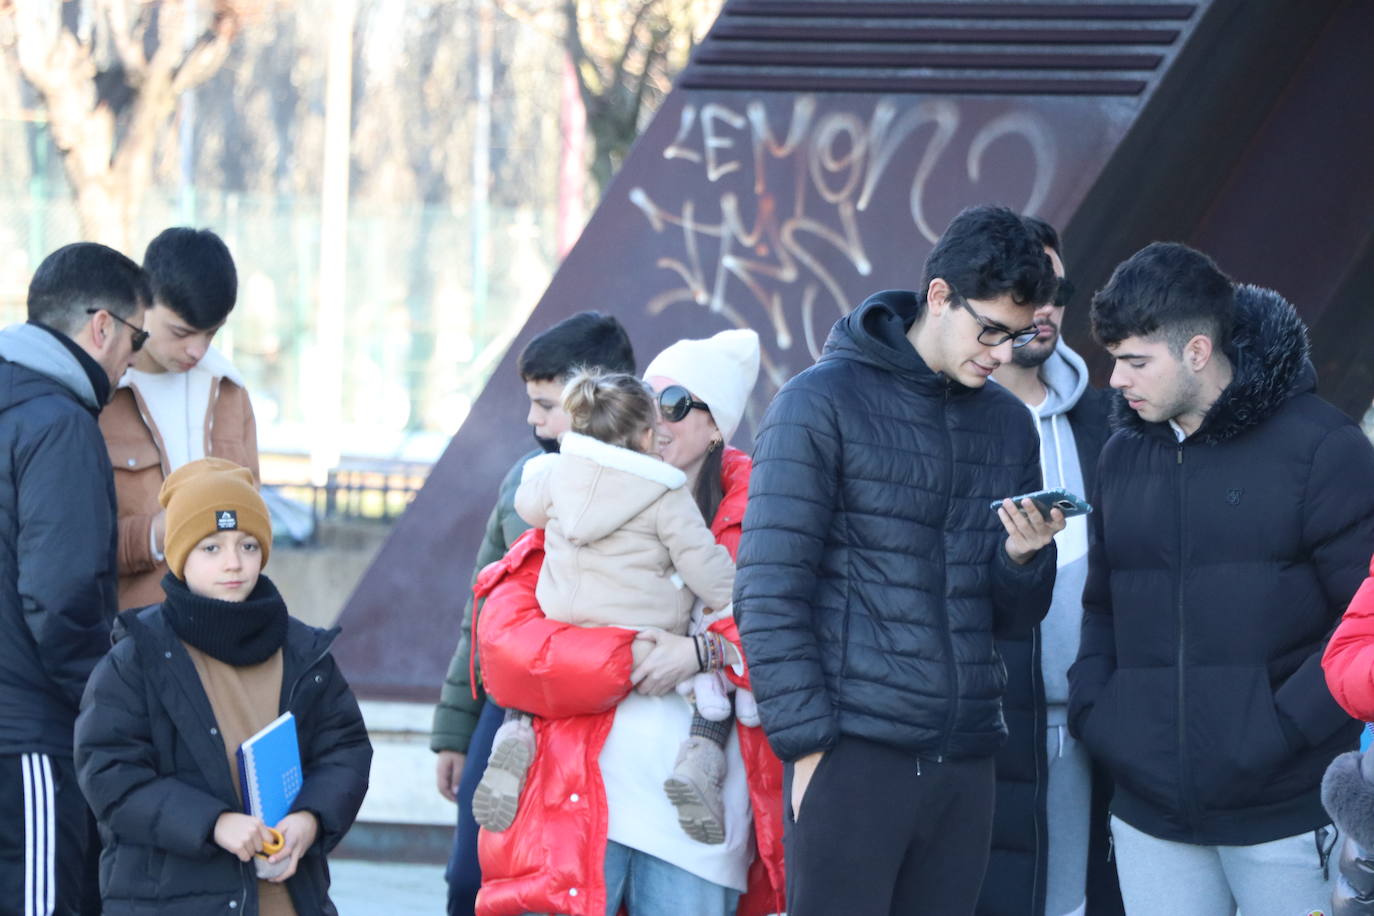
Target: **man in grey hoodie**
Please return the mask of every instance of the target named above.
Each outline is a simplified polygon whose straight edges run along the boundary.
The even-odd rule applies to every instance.
[[[110,461],[96,418],[147,336],[142,329],[143,313],[151,297],[143,272],[133,261],[106,246],[82,242],[56,250],[39,265],[28,288],[28,322],[0,330],[0,822],[0,910],[69,916],[99,911],[94,824],[78,786],[73,765],[73,726],[88,675],[109,646],[111,623],[117,610],[116,501]]]
[[[1069,519],[1066,528],[1056,536],[1058,569],[1050,612],[1034,631],[997,641],[1009,674],[1003,706],[1010,737],[996,759],[998,787],[989,875],[999,875],[998,880],[985,882],[977,912],[982,916],[1062,916],[1085,913],[1088,894],[1089,843],[1093,794],[1092,764],[1086,752],[1067,732],[1068,668],[1076,658],[1082,614],[1081,597],[1087,574],[1088,525],[1082,517]],[[1044,247],[1061,282],[1056,297],[1034,313],[1039,335],[994,372],[993,378],[1018,397],[1034,415],[1041,438],[1040,454],[1045,488],[1063,487],[1083,497],[1088,494],[1098,455],[1107,438],[1108,397],[1090,386],[1086,363],[1061,339],[1060,326],[1074,287],[1066,278],[1057,231],[1041,219],[1026,216],[1023,222]],[[1091,912],[1110,912],[1095,894]]]

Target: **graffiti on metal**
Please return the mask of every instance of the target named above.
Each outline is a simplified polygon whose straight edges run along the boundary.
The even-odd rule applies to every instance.
[[[880,98],[866,118],[851,108],[822,111],[814,95],[794,95],[789,111],[779,112],[758,98],[742,104],[687,104],[682,108],[676,134],[658,155],[696,171],[691,180],[632,187],[628,198],[659,239],[661,286],[644,304],[651,316],[682,303],[707,308],[738,326],[751,326],[771,337],[764,368],[774,387],[819,355],[827,327],[856,304],[853,291],[874,274],[874,245],[890,254],[895,237],[911,258],[921,258],[953,214],[947,203],[931,215],[932,182],[947,175],[952,161],[969,185],[971,203],[987,169],[988,151],[995,145],[1019,141],[1015,153],[1028,161],[1018,198],[1003,202],[1036,213],[1049,197],[1056,171],[1057,147],[1050,126],[1033,110],[1004,111],[972,122],[964,106],[948,99]],[[919,259],[910,265],[908,285],[919,280]],[[890,219],[894,201],[903,210],[899,223]]]

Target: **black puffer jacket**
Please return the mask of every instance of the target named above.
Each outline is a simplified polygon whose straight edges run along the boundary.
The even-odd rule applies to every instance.
[[[1121,403],[1119,416],[1126,425],[1111,438],[1100,459],[1080,656],[1070,672],[1070,726],[1115,779],[1113,813],[1138,829],[1164,839],[1203,844],[1255,844],[1305,832],[1327,823],[1318,794],[1323,771],[1335,755],[1354,746],[1360,729],[1330,697],[1319,661],[1326,640],[1365,576],[1374,546],[1374,449],[1353,421],[1314,394],[1315,374],[1307,357],[1307,331],[1291,306],[1271,291],[1239,286],[1232,360],[1235,376],[1195,433],[1180,444],[1166,423],[1146,424]]]
[[[996,386],[968,390],[928,370],[904,335],[917,309],[914,293],[889,291],[877,294],[834,326],[820,361],[785,385],[770,406],[757,437],[749,499],[738,556],[735,608],[766,733],[778,756],[787,761],[832,746],[841,734],[882,742],[926,757],[990,756],[1006,737],[1000,702],[1006,673],[993,644],[994,629],[1029,628],[1048,610],[1055,571],[1053,544],[1024,566],[1014,565],[1003,548],[1006,535],[989,503],[1039,486],[1038,439],[1026,409],[1013,395]]]
[[[76,762],[80,785],[98,820],[101,834],[100,884],[105,916],[129,916],[173,912],[190,916],[231,913],[252,916],[258,912],[254,865],[242,863],[213,842],[214,823],[222,812],[240,810],[214,715],[191,659],[163,615],[161,605],[120,614],[115,628],[119,640],[91,677],[76,728]],[[296,716],[304,781],[293,809],[313,811],[320,823],[319,837],[286,884],[298,915],[337,913],[328,896],[329,875],[325,857],[351,826],[366,792],[372,751],[358,705],[328,651],[338,631],[320,631],[291,618],[284,647],[281,709]]]
[[[110,625],[117,610],[117,574],[115,493],[108,453],[96,420],[108,382],[99,366],[76,345],[39,326],[24,323],[0,331],[0,544],[0,755],[38,752],[70,758],[72,730],[87,677],[109,646]]]

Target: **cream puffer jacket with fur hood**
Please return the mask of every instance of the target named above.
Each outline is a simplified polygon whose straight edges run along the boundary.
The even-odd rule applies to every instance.
[[[562,438],[560,453],[540,456],[527,463],[515,500],[515,509],[531,526],[546,529],[546,556],[535,592],[546,617],[580,626],[656,627],[679,635],[687,633],[695,596],[717,611],[730,604],[735,569],[727,550],[716,542],[688,490],[683,472],[653,457],[570,432]]]

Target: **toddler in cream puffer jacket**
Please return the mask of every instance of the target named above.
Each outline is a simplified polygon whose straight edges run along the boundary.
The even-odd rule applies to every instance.
[[[696,707],[693,735],[711,734],[714,745],[692,738],[679,756],[679,768],[664,784],[686,832],[704,843],[724,841],[724,814],[719,782],[724,770],[723,748],[728,729],[697,729],[696,718],[718,722],[729,718],[728,682],[720,675],[721,637],[705,632],[704,620],[729,609],[736,570],[728,551],[715,540],[686,484],[686,475],[655,455],[656,407],[649,389],[632,375],[581,373],[570,380],[563,394],[572,429],[561,438],[559,454],[540,456],[526,463],[514,509],[532,527],[545,529],[545,556],[535,593],[547,618],[583,627],[615,626],[695,635],[702,669],[716,669],[687,681]],[[494,738],[491,758],[473,799],[473,816],[486,830],[505,830],[514,820],[526,770],[534,754],[534,735],[529,715],[512,709]]]

